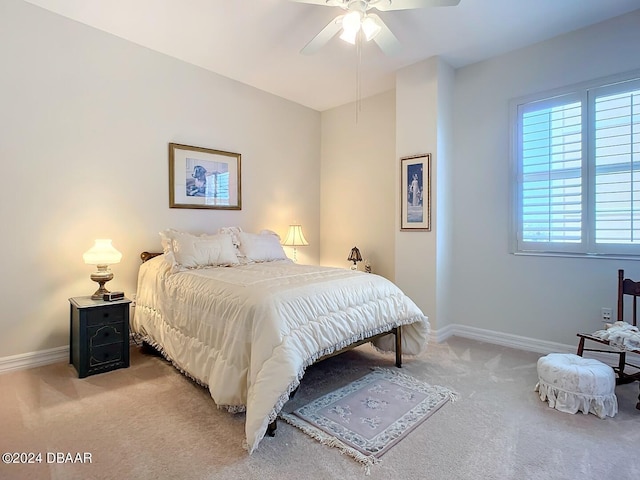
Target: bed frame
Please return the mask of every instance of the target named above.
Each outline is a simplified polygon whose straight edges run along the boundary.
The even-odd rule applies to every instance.
[[[392,328],[388,331],[357,341],[338,351],[323,356],[317,359],[316,363],[328,358],[338,355],[365,343],[370,342],[381,337],[391,334],[395,335],[395,364],[397,368],[402,368],[402,326],[398,326]],[[143,263],[153,258],[163,254],[162,252],[149,252],[145,251],[140,254],[140,257]],[[267,434],[270,436],[274,436],[277,428],[277,418],[267,427]],[[297,389],[291,393],[290,398],[294,396],[297,390]]]

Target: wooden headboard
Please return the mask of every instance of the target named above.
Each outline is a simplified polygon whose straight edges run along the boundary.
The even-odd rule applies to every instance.
[[[161,252],[149,252],[145,251],[140,254],[140,257],[143,263],[155,257],[164,254]]]

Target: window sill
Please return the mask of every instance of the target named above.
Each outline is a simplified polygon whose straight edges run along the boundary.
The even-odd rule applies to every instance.
[[[510,252],[516,256],[528,256],[551,257],[564,257],[569,258],[592,259],[621,260],[640,261],[640,255],[636,255],[598,254],[585,254],[557,252],[522,252]]]

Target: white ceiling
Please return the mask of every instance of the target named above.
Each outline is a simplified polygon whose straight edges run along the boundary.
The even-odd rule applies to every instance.
[[[31,3],[144,46],[320,111],[353,101],[356,97],[356,48],[335,37],[315,55],[307,56],[298,53],[341,9],[334,7],[296,3],[289,0],[25,0]],[[363,47],[360,67],[362,98],[393,88],[396,70],[437,54],[456,68],[525,46],[638,9],[640,0],[461,0],[459,6],[385,12],[378,13],[402,44],[402,51],[394,57],[386,57],[372,41]]]

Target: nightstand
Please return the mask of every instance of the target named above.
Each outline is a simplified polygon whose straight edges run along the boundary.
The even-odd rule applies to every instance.
[[[115,301],[92,300],[90,296],[70,298],[70,363],[75,367],[80,378],[121,368],[129,368],[129,305],[132,301],[126,298]]]

